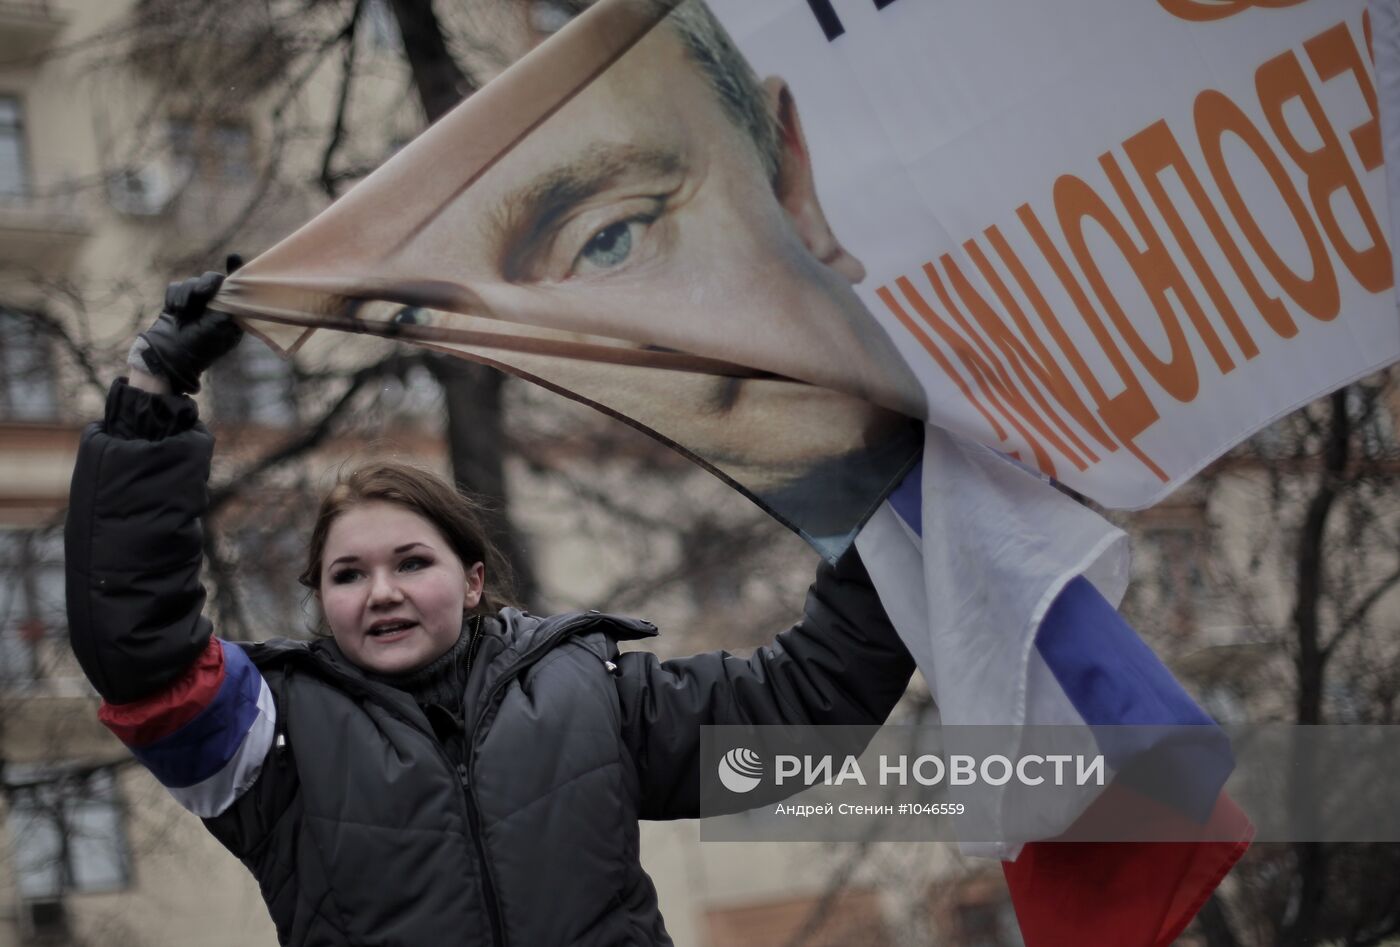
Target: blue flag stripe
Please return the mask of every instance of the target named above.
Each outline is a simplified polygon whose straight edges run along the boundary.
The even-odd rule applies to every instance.
[[[258,717],[257,703],[262,683],[262,677],[240,647],[220,641],[225,657],[225,678],[210,705],[191,721],[170,735],[146,746],[132,748],[134,754],[166,788],[179,788],[192,786],[207,779],[219,771],[233,758]]]
[[[1034,646],[1075,711],[1091,728],[1107,762],[1129,783],[1142,782],[1151,796],[1163,788],[1152,783],[1167,778],[1172,798],[1199,822],[1207,819],[1234,764],[1228,740],[1114,608],[1087,579],[1079,575],[1060,591],[1040,624]],[[911,530],[922,537],[922,464],[912,470],[888,498],[892,508]],[[1142,728],[1191,727],[1189,732]],[[1134,779],[1135,768],[1142,778]]]

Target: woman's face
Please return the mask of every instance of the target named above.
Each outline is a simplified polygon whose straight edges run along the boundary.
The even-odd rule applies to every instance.
[[[420,669],[450,649],[460,635],[464,612],[477,606],[482,594],[484,570],[481,562],[466,567],[431,521],[399,505],[382,501],[369,501],[350,508],[333,522],[327,535],[317,593],[333,637],[346,657],[361,668],[388,675]]]

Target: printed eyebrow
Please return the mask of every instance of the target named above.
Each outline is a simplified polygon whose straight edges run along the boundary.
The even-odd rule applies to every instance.
[[[577,205],[612,186],[632,180],[672,175],[684,170],[684,162],[676,152],[630,145],[599,145],[589,149],[571,161],[550,171],[507,196],[503,203],[503,244],[502,271],[510,281],[519,279],[556,225]]]
[[[396,547],[392,552],[397,555],[419,546],[426,548],[425,544],[415,541]],[[356,555],[347,555],[339,557],[330,563],[328,567],[332,567],[343,562],[355,562],[359,561],[360,557]]]

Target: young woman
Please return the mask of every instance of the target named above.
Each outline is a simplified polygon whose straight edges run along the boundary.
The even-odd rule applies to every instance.
[[[700,727],[707,724],[880,724],[903,692],[914,667],[854,554],[819,569],[801,621],[747,659],[716,652],[665,662],[644,651],[619,652],[617,643],[657,634],[646,621],[596,613],[536,617],[494,601],[500,563],[469,503],[432,476],[401,465],[374,465],[344,477],[321,504],[302,579],[314,592],[331,635],[319,640],[235,644],[217,639],[202,611],[200,523],[213,444],[190,398],[201,372],[236,343],[241,333],[227,316],[206,309],[222,278],[210,274],[171,287],[161,318],[133,347],[131,376],[112,385],[103,420],[85,430],[75,472],[66,534],[69,622],[75,654],[103,699],[101,718],[256,877],[284,945],[440,945],[669,944],[653,885],[639,863],[638,820],[698,816]]]

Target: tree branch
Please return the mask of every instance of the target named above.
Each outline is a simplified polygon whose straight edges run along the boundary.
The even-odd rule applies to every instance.
[[[235,591],[232,567],[218,548],[216,531],[205,529],[202,539],[205,564],[214,585],[214,597],[221,619],[221,636],[233,641],[252,640],[241,599]]]
[[[319,180],[322,190],[332,199],[338,197],[337,180],[332,174],[332,165],[336,153],[344,141],[347,127],[346,121],[354,77],[357,48],[356,37],[358,24],[365,0],[356,0],[349,20],[343,32],[345,43],[342,61],[342,74],[331,135],[323,154]]]
[[[286,143],[287,133],[283,123],[285,112],[333,49],[353,34],[359,4],[345,25],[337,33],[321,41],[311,54],[300,72],[291,79],[279,100],[271,111],[271,125],[275,129],[266,160],[251,195],[235,218],[201,248],[174,261],[172,267],[181,271],[196,267],[229,245],[250,221],[268,194],[280,168],[280,160]]]
[[[317,421],[303,429],[296,435],[268,454],[260,458],[210,492],[209,514],[214,514],[269,471],[317,447],[329,437],[336,423],[345,412],[361,389],[370,381],[385,373],[398,356],[361,368],[352,375],[346,389],[337,400]]]
[[[1373,587],[1351,611],[1347,613],[1333,637],[1326,643],[1322,650],[1324,655],[1329,658],[1338,646],[1366,617],[1369,612],[1383,597],[1400,583],[1400,564]]]
[[[87,383],[98,393],[105,393],[107,385],[103,380],[88,348],[76,340],[61,321],[46,313],[26,310],[23,314],[35,322],[44,333],[60,341],[68,354],[81,371]]]

